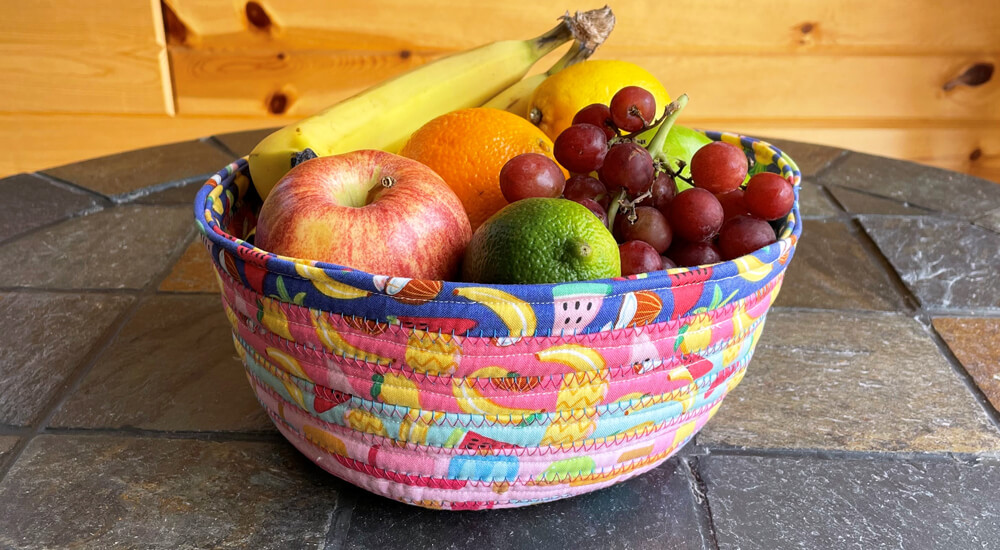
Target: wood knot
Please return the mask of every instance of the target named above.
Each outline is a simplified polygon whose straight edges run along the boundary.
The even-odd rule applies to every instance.
[[[982,155],[983,154],[982,149],[977,147],[977,148],[972,151],[969,156],[969,160],[971,161],[975,161],[979,159]]]
[[[948,91],[960,86],[976,87],[984,84],[990,81],[994,72],[994,64],[989,62],[978,62],[968,67],[955,77],[943,84],[942,89]]]
[[[408,49],[404,49],[399,52],[399,57],[404,60],[408,59],[412,56],[412,52]]]
[[[276,91],[267,98],[265,102],[268,113],[276,115],[285,114],[290,107],[293,100],[286,91]]]
[[[249,1],[245,6],[245,12],[248,23],[255,28],[262,30],[269,30],[272,24],[272,20],[263,7],[257,1]]]

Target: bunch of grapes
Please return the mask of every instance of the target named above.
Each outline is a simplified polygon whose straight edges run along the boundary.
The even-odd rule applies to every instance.
[[[793,209],[794,191],[789,181],[776,174],[763,172],[748,178],[749,160],[740,148],[724,142],[713,142],[702,147],[691,157],[690,180],[679,175],[683,164],[674,169],[661,154],[654,158],[636,136],[664,121],[657,121],[654,95],[639,87],[630,86],[617,91],[608,105],[592,104],[578,111],[571,125],[555,139],[553,153],[556,161],[572,174],[565,181],[557,163],[540,154],[524,154],[511,159],[500,173],[500,188],[509,202],[529,197],[561,197],[578,202],[592,211],[612,232],[618,242],[623,276],[645,273],[668,268],[709,264],[742,256],[776,241],[776,236],[770,221],[781,219]],[[681,179],[694,186],[678,192],[677,179]]]

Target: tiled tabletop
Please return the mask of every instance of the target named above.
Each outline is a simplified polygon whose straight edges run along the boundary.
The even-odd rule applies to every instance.
[[[107,157],[0,180],[0,439],[0,548],[617,548],[950,548],[999,548],[1000,535],[1000,250],[1000,184],[927,167],[821,146],[777,141],[802,167],[804,234],[746,377],[692,444],[653,472],[597,493],[527,508],[486,512],[438,512],[406,506],[359,490],[321,471],[279,436],[256,401],[234,350],[208,256],[196,239],[190,203],[200,182],[267,134],[263,131],[221,136]]]

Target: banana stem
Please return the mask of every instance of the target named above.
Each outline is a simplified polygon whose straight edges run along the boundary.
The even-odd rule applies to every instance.
[[[688,104],[688,96],[683,94],[671,102],[665,109],[665,116],[652,140],[647,148],[654,160],[660,160],[665,162],[669,160],[663,152],[663,147],[670,131],[677,119],[681,110]]]

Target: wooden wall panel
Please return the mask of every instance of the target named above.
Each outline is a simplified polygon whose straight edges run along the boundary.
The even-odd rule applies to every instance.
[[[159,3],[148,0],[89,0],[85,3],[50,0],[33,0],[28,2],[6,2],[0,22],[0,86],[1,110],[9,112],[142,113],[170,113],[173,108],[161,30],[157,27]]]
[[[771,0],[748,3],[744,0],[631,0],[612,4],[619,23],[605,47],[610,51],[678,53],[785,53],[805,51],[860,54],[977,53],[987,44],[995,51],[1000,48],[1000,15],[995,0],[964,0],[943,4],[938,0]],[[247,1],[164,0],[188,30],[189,45],[208,48],[372,50],[413,49],[429,51],[462,49],[492,40],[522,38],[545,31],[563,10],[585,9],[598,6],[518,0],[488,3],[450,0],[416,3],[409,0],[384,0],[317,2],[310,0],[255,0],[254,25],[247,16]],[[264,13],[271,25],[260,25]]]

